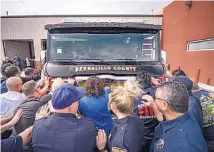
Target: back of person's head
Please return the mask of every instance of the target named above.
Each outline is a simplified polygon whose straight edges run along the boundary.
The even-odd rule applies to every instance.
[[[140,84],[140,86],[144,89],[150,88],[152,85],[152,79],[150,75],[146,73],[141,73],[143,74],[138,75],[135,79],[138,84]]]
[[[86,84],[86,95],[89,96],[99,96],[104,95],[104,84],[102,80],[95,76],[91,76],[87,79]]]
[[[51,92],[53,93],[57,88],[61,87],[64,83],[62,78],[56,78],[53,82],[51,88]]]
[[[120,86],[119,86],[112,90],[112,91],[109,96],[109,107],[117,116],[117,113],[130,114],[132,113],[133,109],[134,101],[134,97],[132,93],[133,92],[131,92],[125,88]]]
[[[8,91],[10,91],[21,92],[22,88],[22,83],[23,83],[20,77],[11,77],[6,80],[6,85],[8,89]]]
[[[33,68],[29,67],[25,69],[24,72],[26,77],[32,77],[34,74],[35,70]]]
[[[36,82],[33,80],[31,80],[23,84],[22,88],[22,92],[24,93],[26,97],[36,97],[36,98],[40,97],[40,93],[38,92],[37,91],[38,86]]]
[[[141,96],[143,92],[141,88],[140,87],[140,86],[137,81],[133,80],[128,80],[124,82],[124,87],[135,96]]]
[[[185,76],[176,76],[178,77],[169,78],[168,81],[173,82],[179,82],[185,85],[189,93],[191,93],[192,92],[193,82],[191,79]]]
[[[7,63],[1,66],[1,73],[4,77],[5,75],[5,69],[10,66],[12,66],[12,64],[11,63]]]
[[[199,91],[200,89],[197,83],[193,82],[192,92],[193,91]]]
[[[12,66],[8,66],[5,70],[4,73],[7,78],[13,77],[20,76],[20,71],[18,67],[13,65]]]
[[[172,72],[172,74],[174,77],[181,76],[186,76],[185,72],[179,69],[175,70]]]
[[[162,84],[161,84],[156,88],[155,99],[156,99],[155,102],[159,111],[163,112],[163,113],[167,111],[168,110],[170,110],[176,113],[186,113],[188,110],[189,99],[189,95],[187,90],[185,86],[181,83],[177,82],[166,82]]]

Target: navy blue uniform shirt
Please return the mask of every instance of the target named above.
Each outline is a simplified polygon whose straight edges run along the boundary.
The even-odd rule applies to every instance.
[[[109,137],[109,144],[108,146],[111,152],[117,151],[126,152],[139,152],[143,143],[144,131],[144,124],[142,120],[139,117],[135,116],[129,116],[115,121],[114,126]]]
[[[32,141],[33,147],[35,152],[93,152],[93,148],[95,147],[96,143],[96,139],[97,131],[93,123],[88,120],[85,118],[81,119],[77,119],[75,115],[69,114],[63,114],[55,113],[48,118],[44,118],[36,121],[34,125],[33,132]]]
[[[155,136],[152,143],[151,152],[207,152],[207,146],[203,137],[199,126],[197,122],[191,118],[189,114],[186,113],[186,114],[173,120],[168,121],[164,121],[157,126],[155,132]]]
[[[23,148],[23,142],[21,136],[17,135],[18,136],[10,137],[7,139],[5,139],[1,140],[1,148],[2,152],[22,152]]]
[[[196,93],[192,93],[189,97],[189,105],[188,112],[193,119],[195,119],[198,123],[202,131],[203,129],[203,116],[202,107],[200,101],[200,93],[198,92],[194,92]]]
[[[0,90],[1,88],[1,94],[4,93],[6,93],[8,90],[6,84],[6,80],[2,82],[1,85]]]

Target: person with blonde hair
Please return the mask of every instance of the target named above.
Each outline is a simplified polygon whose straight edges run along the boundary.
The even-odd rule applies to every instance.
[[[53,93],[56,89],[60,87],[64,84],[63,79],[59,77],[60,78],[56,78],[53,82],[51,88],[51,93]]]
[[[141,96],[143,93],[142,88],[141,90],[140,85],[137,81],[133,80],[128,80],[124,82],[124,87],[128,90],[134,95],[137,96]]]
[[[108,148],[106,146],[107,141],[105,132],[103,130],[99,130],[98,133],[96,140],[97,147],[100,151],[105,152],[109,151],[107,149],[109,149],[111,151],[120,151],[135,152],[139,152],[141,148],[143,140],[144,134],[144,124],[142,120],[138,117],[132,115],[133,110],[134,96],[132,92],[126,88],[124,87],[119,86],[113,90],[112,91],[109,96],[109,108],[116,114],[117,118],[117,120],[115,121],[113,129],[111,131],[109,138],[109,142]]]

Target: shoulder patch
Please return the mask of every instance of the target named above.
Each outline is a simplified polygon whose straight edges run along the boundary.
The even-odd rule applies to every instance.
[[[122,149],[117,147],[112,147],[112,152],[127,152],[127,150],[126,149]]]

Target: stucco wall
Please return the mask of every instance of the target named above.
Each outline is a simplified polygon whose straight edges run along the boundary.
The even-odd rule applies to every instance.
[[[163,26],[162,45],[162,49],[167,52],[167,60],[171,65],[172,69],[176,69],[179,66],[187,73],[189,77],[195,80],[196,76],[196,72],[199,67],[201,71],[199,82],[206,83],[208,78],[211,78],[211,85],[214,85],[214,50],[206,51],[197,51],[191,52],[186,50],[186,46],[188,41],[203,39],[210,38],[214,38],[214,2],[209,2],[193,1],[191,9],[185,5],[185,1],[175,1],[164,8],[163,13]]]

